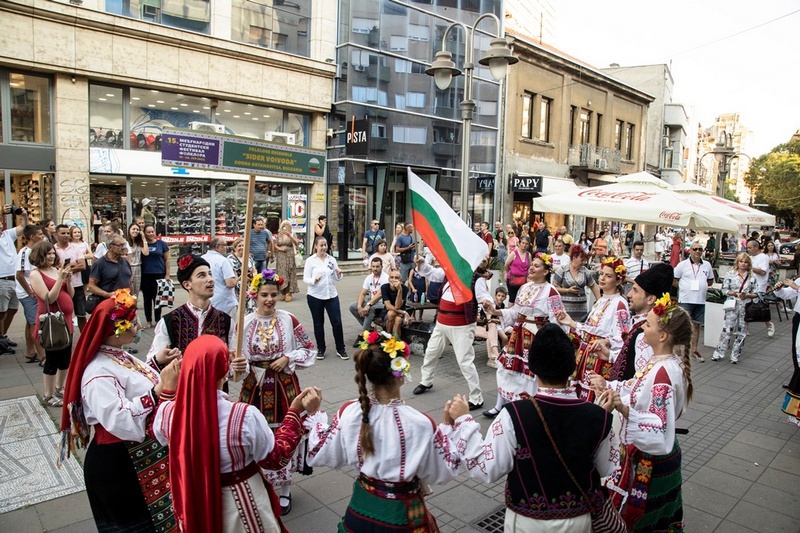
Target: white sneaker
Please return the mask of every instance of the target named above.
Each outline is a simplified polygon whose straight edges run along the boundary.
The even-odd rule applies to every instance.
[[[773,337],[773,336],[775,332],[775,327],[773,323],[771,322],[767,322],[767,333],[768,337]]]

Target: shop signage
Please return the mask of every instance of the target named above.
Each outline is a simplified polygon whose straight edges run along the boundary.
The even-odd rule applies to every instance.
[[[345,135],[345,149],[346,155],[351,156],[357,155],[360,156],[367,156],[369,151],[370,125],[369,121],[365,119],[357,120],[353,117],[348,125]]]
[[[307,196],[304,194],[289,194],[287,197],[287,205],[288,215],[287,217],[291,224],[293,232],[298,233],[306,233],[307,229]]]
[[[210,236],[206,234],[204,235],[186,235],[177,234],[177,235],[161,236],[155,237],[168,245],[186,244],[209,243],[210,241]],[[215,236],[215,237],[224,239],[226,243],[230,243],[243,235],[239,234],[225,234],[218,231]]]
[[[182,167],[289,178],[298,178],[322,181],[325,162],[325,151],[302,147],[265,142],[236,136],[179,129],[164,129],[162,135],[162,166]]]
[[[542,176],[523,176],[512,173],[510,182],[511,190],[515,192],[529,192],[542,193],[542,183],[543,179]]]
[[[495,177],[480,177],[476,179],[476,191],[490,192],[494,191],[495,181]]]

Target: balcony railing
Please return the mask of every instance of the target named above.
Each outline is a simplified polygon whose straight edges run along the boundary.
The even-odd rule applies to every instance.
[[[568,150],[568,162],[569,166],[574,167],[585,168],[590,171],[594,172],[615,174],[620,172],[621,166],[621,153],[619,150],[586,144],[581,145],[570,146]]]
[[[388,66],[382,66],[371,64],[366,69],[368,79],[378,79],[382,81],[389,81],[390,77],[390,70]]]

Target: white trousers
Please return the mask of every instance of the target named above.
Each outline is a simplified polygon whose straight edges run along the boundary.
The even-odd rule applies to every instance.
[[[483,402],[482,392],[480,388],[479,377],[474,362],[475,355],[473,345],[476,324],[461,326],[447,326],[437,322],[428,342],[421,370],[422,377],[420,383],[426,386],[431,386],[438,361],[448,342],[453,346],[457,362],[469,388],[469,401],[474,404],[479,404]]]

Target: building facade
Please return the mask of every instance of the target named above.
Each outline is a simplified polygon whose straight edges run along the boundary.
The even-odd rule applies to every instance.
[[[643,169],[649,104],[655,99],[649,94],[584,64],[550,47],[530,42],[521,36],[515,35],[514,51],[520,60],[509,72],[506,96],[506,121],[502,165],[504,170],[501,188],[503,192],[500,214],[502,220],[529,223],[543,216],[550,227],[565,225],[576,235],[595,221],[537,212],[535,199],[540,196],[601,184],[611,175],[632,173]]]
[[[748,128],[742,124],[738,113],[727,113],[717,116],[714,124],[708,127],[699,129],[697,175],[697,183],[716,194],[723,196],[725,191],[720,191],[719,176],[719,162],[712,154],[716,146],[720,142],[730,148],[730,153],[726,185],[741,204],[749,204],[753,199],[750,189],[746,185],[744,179],[749,170],[751,161],[750,157],[747,153],[747,139],[750,132]]]
[[[47,218],[84,228],[90,234],[106,219],[128,224],[140,213],[169,242],[182,245],[182,251],[202,251],[209,236],[238,234],[245,225],[246,185],[245,175],[161,166],[160,143],[163,128],[174,127],[239,135],[286,144],[324,150],[326,121],[332,99],[334,41],[327,30],[336,23],[336,4],[315,0],[258,3],[239,0],[93,0],[79,1],[13,0],[0,4],[0,19],[5,37],[0,42],[0,166],[3,202],[28,207],[35,221]],[[324,178],[258,178],[255,213],[268,217],[273,228],[291,213],[292,201],[304,201],[303,213],[324,209]],[[306,232],[304,224],[297,223],[296,232]]]

